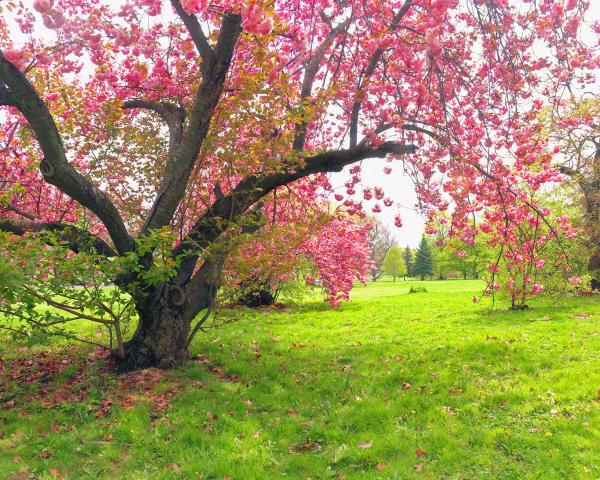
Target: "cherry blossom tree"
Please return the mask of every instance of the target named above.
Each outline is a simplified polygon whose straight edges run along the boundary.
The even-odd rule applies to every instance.
[[[119,2],[68,0],[38,0],[26,5],[4,1],[0,26],[0,72],[2,203],[0,230],[6,232],[3,259],[36,267],[33,254],[25,258],[22,249],[38,240],[46,242],[49,250],[78,265],[80,274],[96,271],[130,296],[138,321],[132,338],[117,349],[122,368],[169,367],[186,358],[199,312],[208,307],[222,280],[223,265],[242,237],[260,231],[263,202],[302,179],[331,194],[348,216],[363,216],[394,204],[380,186],[361,186],[360,161],[385,158],[384,175],[403,169],[414,179],[421,206],[433,221],[438,212],[451,212],[452,235],[470,243],[477,232],[470,221],[473,212],[487,212],[485,224],[500,244],[510,243],[512,253],[520,249],[513,234],[532,212],[544,222],[550,216],[532,201],[530,192],[561,178],[552,166],[552,154],[534,122],[545,102],[558,103],[569,86],[594,82],[592,72],[598,65],[596,51],[582,43],[577,35],[589,2],[581,0],[316,0],[279,0],[272,2],[257,0],[134,0]],[[327,255],[318,255],[321,272],[336,278],[335,265],[345,254],[330,247],[328,235],[312,249],[329,248]],[[22,282],[28,301],[44,299],[67,308],[70,315],[77,315],[66,289],[60,302]],[[333,192],[326,175],[352,165],[344,192]],[[99,304],[96,314],[78,313],[114,327],[117,322]],[[347,282],[330,282],[337,293]],[[52,263],[40,249],[43,266]],[[562,233],[572,234],[566,222]]]
[[[365,284],[367,273],[371,271],[371,245],[368,239],[372,229],[370,224],[355,221],[344,212],[327,201],[327,191],[318,192],[313,182],[301,181],[287,191],[282,191],[272,196],[262,206],[264,225],[256,234],[250,235],[231,252],[225,264],[225,285],[242,304],[249,306],[264,306],[274,302],[281,287],[287,283],[302,282],[313,284],[319,279],[326,293],[326,301],[336,308],[342,300],[349,300],[349,294],[356,280]]]

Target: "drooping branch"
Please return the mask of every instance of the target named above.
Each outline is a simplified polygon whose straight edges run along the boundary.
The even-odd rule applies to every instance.
[[[82,229],[69,224],[54,222],[36,222],[31,220],[2,218],[0,221],[0,231],[9,232],[19,236],[22,236],[30,232],[51,232],[57,235],[58,239],[67,244],[70,249],[76,253],[83,252],[90,252],[94,251],[107,257],[113,257],[118,254],[103,240]]]
[[[224,197],[217,199],[206,213],[195,224],[188,235],[174,251],[175,256],[184,255],[178,276],[179,283],[184,284],[189,281],[199,257],[198,252],[205,248],[214,241],[256,202],[279,187],[316,173],[341,171],[347,165],[369,158],[382,158],[389,154],[408,154],[416,152],[416,146],[402,144],[394,142],[386,142],[374,147],[368,146],[364,142],[355,148],[343,150],[329,151],[306,158],[303,166],[295,169],[284,170],[262,175],[252,175],[241,181],[233,191]],[[188,251],[193,253],[185,255]]]
[[[132,243],[119,212],[106,195],[93,185],[89,180],[74,169],[67,159],[62,140],[52,116],[44,102],[40,98],[35,88],[21,71],[5,58],[4,54],[0,50],[0,81],[6,86],[1,89],[0,98],[6,97],[4,104],[14,105],[23,115],[27,119],[33,130],[44,155],[44,159],[39,166],[45,181],[55,186],[67,195],[97,215],[104,224],[114,243],[119,253],[124,253],[132,249]]]
[[[358,90],[356,98],[353,104],[350,117],[349,134],[351,148],[356,146],[358,142],[358,126],[360,113],[362,106],[361,93],[366,80],[367,80],[373,75],[383,56],[384,52],[383,48],[377,48],[374,52],[365,70],[362,75],[357,88]],[[413,4],[413,0],[406,0],[394,16],[389,27],[392,32],[398,29],[402,20]]]
[[[212,63],[213,59],[214,53],[196,17],[187,13],[179,0],[171,0],[171,3],[176,12],[183,22],[187,29],[194,43],[204,62],[208,64]]]
[[[328,49],[331,45],[336,37],[346,30],[351,22],[351,17],[330,30],[326,37],[316,49],[314,54],[305,64],[305,68],[301,90],[300,94],[300,98],[302,102],[312,95],[313,85],[321,63]],[[302,151],[304,147],[308,125],[306,120],[296,125],[296,131],[293,146],[294,151]]]
[[[203,68],[203,74],[200,86],[195,96],[194,103],[190,113],[188,123],[182,135],[181,141],[169,157],[156,199],[150,213],[143,231],[157,229],[168,224],[171,220],[185,192],[189,179],[192,170],[203,142],[208,132],[210,123],[221,94],[238,39],[241,33],[241,16],[236,14],[229,14],[224,16],[219,37],[214,52],[213,60]]]

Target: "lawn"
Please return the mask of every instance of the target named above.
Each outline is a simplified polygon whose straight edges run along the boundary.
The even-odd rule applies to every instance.
[[[102,369],[101,355],[87,347],[56,348],[46,356],[1,342],[0,395],[5,406],[0,412],[0,478],[131,479],[424,479],[600,479],[600,297],[532,300],[530,310],[514,312],[470,301],[482,289],[479,281],[421,282],[381,282],[354,289],[352,302],[332,311],[317,298],[282,311],[243,311],[238,321],[198,337],[193,347],[196,357],[174,372],[153,371],[116,377]],[[427,293],[408,294],[409,285],[426,285]]]

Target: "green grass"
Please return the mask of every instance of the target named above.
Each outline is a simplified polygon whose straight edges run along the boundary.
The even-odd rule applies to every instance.
[[[167,410],[157,414],[149,402],[136,402],[131,410],[114,405],[106,417],[94,417],[98,403],[115,390],[116,379],[105,373],[90,371],[91,395],[87,403],[69,403],[50,408],[24,398],[39,385],[19,388],[15,408],[0,411],[0,478],[10,478],[11,473],[27,470],[37,478],[51,478],[51,468],[67,479],[109,478],[124,479],[328,479],[600,479],[600,298],[536,299],[528,311],[489,310],[489,305],[474,305],[470,298],[481,291],[480,281],[456,281],[380,282],[355,289],[352,302],[332,311],[319,300],[310,300],[284,312],[246,312],[240,320],[197,339],[193,349],[210,360],[210,365],[192,360],[171,375],[158,389],[178,388]],[[75,371],[66,371],[51,381],[56,385],[66,381]],[[425,284],[428,291],[408,295],[409,286]],[[17,355],[4,343],[6,358]]]

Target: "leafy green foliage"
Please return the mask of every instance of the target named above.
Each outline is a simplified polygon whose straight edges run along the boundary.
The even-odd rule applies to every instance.
[[[427,288],[423,286],[417,286],[411,285],[411,286],[408,293],[410,294],[417,293],[425,293],[427,292]]]
[[[137,240],[138,250],[123,256],[108,259],[93,253],[73,253],[58,234],[50,232],[31,234],[21,237],[0,233],[0,241],[2,252],[0,256],[0,329],[10,332],[13,337],[30,344],[45,341],[48,336],[56,335],[89,343],[99,343],[91,336],[80,337],[70,325],[75,321],[86,320],[108,331],[107,345],[122,354],[123,339],[136,316],[133,300],[129,295],[114,287],[115,282],[132,272],[137,272],[145,285],[153,285],[167,280],[175,273],[178,261],[169,254],[169,250],[175,239],[171,233],[159,231]],[[149,251],[155,251],[149,268],[141,267]],[[130,292],[140,286],[130,282]]]
[[[423,280],[427,276],[432,276],[434,272],[434,263],[433,254],[427,238],[423,235],[418,249],[415,258],[414,264],[411,273],[414,276],[419,276]]]
[[[388,251],[385,257],[383,264],[384,269],[385,273],[393,277],[393,279],[395,282],[397,277],[405,276],[407,273],[407,268],[403,257],[402,250],[398,247],[394,245]]]

